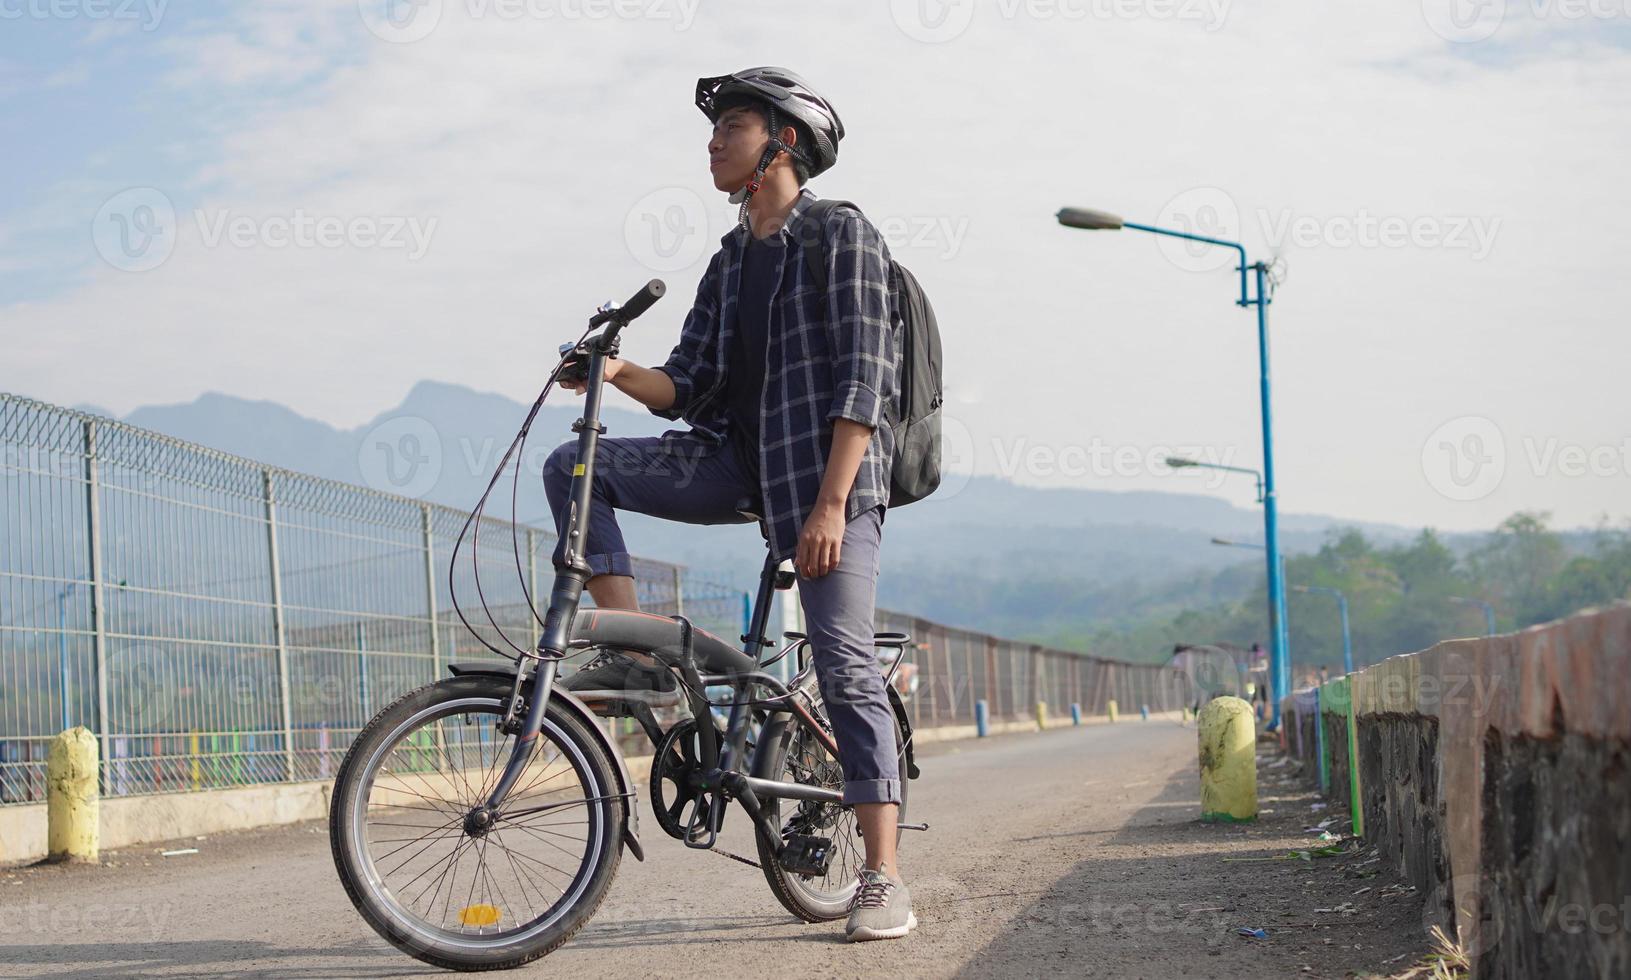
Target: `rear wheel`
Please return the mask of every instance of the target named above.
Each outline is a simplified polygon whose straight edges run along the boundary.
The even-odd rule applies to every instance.
[[[483,805],[517,742],[497,730],[512,683],[503,677],[468,676],[444,680],[409,693],[382,711],[359,735],[338,773],[331,806],[330,835],[338,873],[353,904],[376,931],[403,952],[437,966],[462,970],[507,969],[543,956],[569,939],[591,916],[605,896],[620,859],[624,805],[615,771],[598,741],[569,711],[551,703],[525,769],[507,797],[490,813]]]
[[[853,808],[849,805],[786,799],[761,799],[761,806],[780,829],[783,842],[795,834],[830,838],[828,873],[822,878],[784,870],[770,847],[756,834],[760,863],[772,891],[789,912],[809,923],[845,918],[864,860],[864,848]],[[770,742],[774,753],[766,770],[768,778],[843,791],[844,781],[839,762],[807,728],[791,721]],[[908,786],[903,732],[896,718],[896,741],[901,777],[899,822],[905,821]]]

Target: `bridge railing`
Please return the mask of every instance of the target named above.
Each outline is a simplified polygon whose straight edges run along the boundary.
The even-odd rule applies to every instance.
[[[510,642],[531,648],[538,630],[526,597],[549,589],[554,531],[485,517],[475,523],[448,581],[454,546],[470,515],[463,511],[274,467],[98,416],[0,393],[0,804],[42,801],[46,744],[59,730],[85,724],[100,740],[105,795],[134,795],[330,777],[363,723],[396,696],[437,678],[451,660],[492,658]],[[911,701],[922,727],[973,724],[975,700],[987,700],[993,720],[1033,718],[1037,701],[1101,714],[1108,700],[1166,710],[1179,704],[1170,673],[1000,638],[882,610],[877,627],[913,633]],[[681,566],[643,559],[635,563],[642,608],[684,615],[724,637],[741,633],[742,594]],[[454,589],[469,626],[454,612]]]

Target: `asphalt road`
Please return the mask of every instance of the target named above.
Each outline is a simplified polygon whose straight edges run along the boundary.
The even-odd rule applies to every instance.
[[[907,834],[900,863],[913,892],[920,928],[904,941],[845,944],[840,923],[806,926],[778,906],[758,871],[715,855],[686,849],[643,819],[646,863],[625,856],[610,895],[594,919],[568,945],[514,975],[592,977],[740,975],[759,972],[783,976],[1341,976],[1349,969],[1376,969],[1394,950],[1412,948],[1398,921],[1379,921],[1320,939],[1321,922],[1276,930],[1268,943],[1242,940],[1234,928],[1307,913],[1308,901],[1336,903],[1342,882],[1311,897],[1312,871],[1220,861],[1220,854],[1268,855],[1300,842],[1301,812],[1284,827],[1224,828],[1198,824],[1194,729],[1154,720],[926,746],[910,796],[910,820],[930,822],[930,832]],[[0,977],[395,977],[439,972],[395,951],[367,929],[350,906],[335,877],[324,824],[309,824],[129,849],[107,857],[114,866],[17,868],[0,874]],[[741,854],[754,853],[739,812],[727,825],[724,844]],[[180,845],[200,853],[163,859],[158,851]]]

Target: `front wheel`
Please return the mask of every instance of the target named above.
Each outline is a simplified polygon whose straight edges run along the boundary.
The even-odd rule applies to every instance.
[[[515,788],[490,812],[481,807],[517,743],[498,729],[511,688],[506,678],[476,675],[448,679],[411,691],[385,709],[360,733],[338,772],[330,810],[331,844],[339,876],[355,907],[379,934],[403,952],[440,967],[464,970],[505,969],[539,958],[568,940],[591,916],[605,896],[619,863],[624,806],[612,765],[596,738],[565,710],[552,702]]]
[[[756,835],[760,863],[772,891],[787,910],[806,922],[830,921],[846,917],[864,861],[864,847],[853,808],[847,805],[777,798],[761,800],[761,805],[780,829],[783,842],[795,834],[830,838],[828,873],[820,878],[786,870],[761,835]],[[768,778],[843,791],[844,780],[839,762],[807,727],[790,720],[777,731],[770,732]],[[898,821],[905,822],[908,783],[904,732],[897,717],[895,727],[901,791]]]

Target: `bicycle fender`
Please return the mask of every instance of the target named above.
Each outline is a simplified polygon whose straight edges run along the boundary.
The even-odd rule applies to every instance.
[[[598,741],[600,746],[614,763],[614,771],[619,782],[618,793],[627,794],[622,833],[624,843],[637,860],[644,862],[643,848],[638,838],[638,789],[630,774],[623,756],[616,743],[607,735],[598,718],[584,703],[569,692],[556,688],[551,691],[551,697],[579,719]],[[516,674],[515,666],[508,664],[478,663],[450,663],[447,670],[455,676],[485,675],[501,677],[512,682]]]
[[[892,685],[888,685],[887,692],[894,712],[901,726],[905,740],[905,754],[906,772],[902,775],[914,780],[920,777],[920,771],[915,762],[913,728],[902,697]]]

